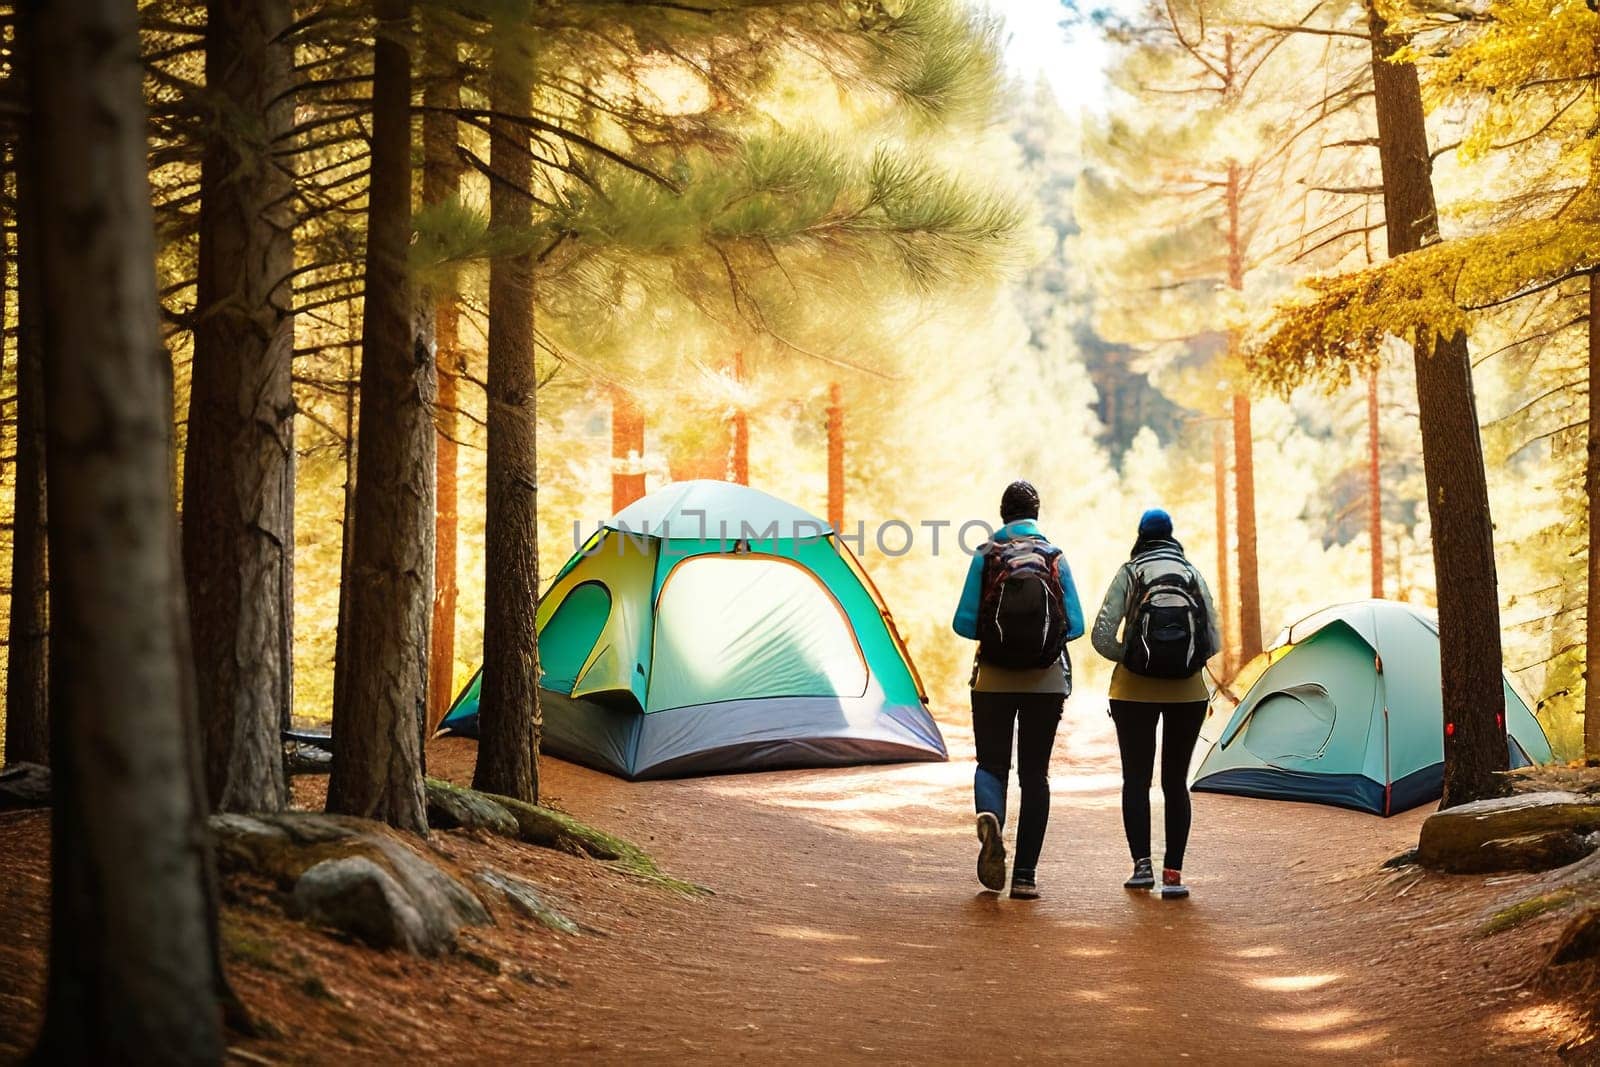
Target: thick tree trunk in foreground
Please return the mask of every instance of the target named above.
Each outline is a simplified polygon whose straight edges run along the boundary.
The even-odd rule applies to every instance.
[[[293,19],[289,0],[211,0],[208,6],[206,77],[213,124],[202,163],[197,314],[184,477],[183,556],[195,657],[207,792],[213,809],[225,811],[278,811],[288,802],[280,729],[290,714],[292,662],[283,636],[292,625],[293,484],[292,305],[289,278],[294,263],[291,182],[272,152],[292,122],[290,49],[279,40]]]
[[[438,396],[436,419],[437,435],[434,593],[429,674],[429,733],[443,719],[454,696],[455,620],[458,596],[457,567],[457,510],[459,377],[463,369],[458,332],[458,310],[453,286],[443,285],[433,294]],[[461,80],[457,44],[448,34],[431,34],[427,43],[430,79],[423,95],[430,110],[423,117],[423,201],[427,206],[451,202],[458,198],[462,163],[457,152],[458,132],[453,110],[461,105]]]
[[[1491,519],[1466,335],[1446,337],[1418,336],[1413,345],[1437,592],[1441,655],[1445,769],[1443,807],[1500,794],[1505,788],[1494,772],[1508,768],[1496,569]],[[1388,35],[1386,24],[1369,1],[1368,6],[1389,254],[1394,257],[1436,242],[1439,236],[1427,138],[1416,68],[1388,61],[1404,42]]]
[[[612,513],[617,513],[644,495],[645,475],[636,468],[644,451],[644,417],[628,391],[616,386],[610,392],[612,408]]]
[[[829,402],[827,410],[827,478],[828,492],[827,515],[828,522],[835,532],[841,531],[843,526],[845,490],[844,483],[844,412],[841,386],[836,381],[829,386]]]
[[[406,271],[411,209],[410,113],[409,0],[379,0],[373,95],[374,108],[365,285],[355,517],[348,586],[340,594],[349,601],[341,617],[349,631],[336,670],[333,732],[336,739],[326,810],[380,819],[400,829],[426,833],[421,740],[426,721],[427,681],[432,595],[435,437],[433,352],[419,333],[417,307]]]
[[[1371,596],[1376,599],[1384,598],[1384,563],[1382,517],[1381,467],[1378,370],[1375,366],[1369,373],[1367,385],[1368,470],[1367,487],[1371,574]]]
[[[172,480],[170,368],[160,342],[136,15],[132,0],[39,5],[32,14],[30,48],[43,57],[31,89],[39,148],[37,159],[39,240],[54,586],[52,917],[45,1025],[36,1054],[42,1062],[215,1064],[224,1056],[206,881],[207,834],[183,708],[192,683],[183,626]]]
[[[484,658],[480,708],[480,740],[473,785],[480,790],[534,802],[538,799],[537,748],[540,722],[535,611],[538,596],[536,398],[534,331],[533,256],[524,253],[495,259],[490,264],[488,348],[488,443],[486,492]],[[531,164],[526,127],[504,119],[494,119],[490,128],[490,162],[497,177],[490,190],[490,229],[515,233],[531,223]],[[521,51],[503,40],[496,43],[491,78],[491,107],[498,114],[523,117],[531,107],[528,63]]]
[[[1588,362],[1588,425],[1586,475],[1588,534],[1588,550],[1584,722],[1584,747],[1586,760],[1600,759],[1600,271],[1589,275]]]
[[[46,522],[46,447],[44,373],[40,316],[40,293],[35,157],[38,147],[32,131],[25,131],[19,141],[15,167],[17,251],[17,423],[13,547],[7,660],[5,762],[50,763],[48,660],[48,540]]]

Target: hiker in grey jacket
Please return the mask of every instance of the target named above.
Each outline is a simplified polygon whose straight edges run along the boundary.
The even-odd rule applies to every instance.
[[[1128,561],[1119,568],[1105,596],[1091,634],[1092,645],[1100,655],[1116,663],[1109,689],[1111,715],[1115,723],[1123,767],[1122,812],[1125,832],[1135,866],[1133,875],[1123,884],[1129,889],[1147,889],[1155,886],[1150,844],[1149,792],[1153,773],[1158,719],[1162,724],[1162,785],[1165,815],[1165,854],[1161,894],[1165,899],[1189,895],[1180,874],[1191,822],[1188,767],[1210,699],[1200,664],[1184,677],[1156,677],[1131,669],[1129,652],[1139,593],[1154,581],[1191,578],[1204,610],[1204,656],[1221,650],[1220,620],[1203,576],[1183,555],[1182,546],[1173,537],[1171,517],[1161,509],[1150,509],[1141,517],[1138,536]]]

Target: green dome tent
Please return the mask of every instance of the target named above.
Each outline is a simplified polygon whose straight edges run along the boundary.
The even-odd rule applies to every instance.
[[[1193,778],[1193,790],[1323,803],[1388,816],[1439,798],[1443,788],[1443,728],[1438,631],[1431,616],[1397,601],[1370,600],[1326,608],[1289,627],[1240,677],[1259,674],[1231,716],[1212,713],[1203,728]],[[1510,762],[1513,767],[1552,760],[1551,749],[1540,725],[1507,679],[1505,689]]]
[[[543,720],[542,751],[632,779],[733,771],[947,758],[942,736],[928,712],[923,688],[886,607],[857,561],[825,522],[768,494],[731,483],[699,480],[675,483],[636,502],[604,523],[560,571],[537,607]],[[476,737],[480,670],[443,720],[441,731]]]

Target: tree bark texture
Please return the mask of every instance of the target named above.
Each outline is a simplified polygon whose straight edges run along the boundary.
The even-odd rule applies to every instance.
[[[1247,395],[1235,394],[1232,398],[1232,422],[1234,457],[1235,518],[1237,543],[1237,584],[1239,631],[1238,663],[1247,663],[1262,651],[1262,623],[1260,606],[1256,526],[1255,521],[1251,401]]]
[[[1235,467],[1235,516],[1238,544],[1238,588],[1240,641],[1239,662],[1248,662],[1262,651],[1262,625],[1260,604],[1250,396],[1244,393],[1234,393],[1232,403]],[[1228,229],[1227,270],[1229,288],[1242,292],[1244,285],[1244,239],[1240,223],[1241,169],[1236,160],[1229,160],[1225,196]],[[1229,331],[1229,360],[1237,362],[1239,339],[1237,331]],[[1230,84],[1232,68],[1232,34],[1228,37]]]
[[[32,130],[23,130],[15,153],[17,319],[16,408],[17,428],[11,593],[7,657],[5,762],[50,763],[48,662],[49,608],[44,372],[41,329],[38,248],[40,233],[37,216],[35,156],[38,145]]]
[[[1444,719],[1444,807],[1500,794],[1505,786],[1494,773],[1508,767],[1496,566],[1484,464],[1465,333],[1448,337],[1420,336],[1414,339],[1414,357],[1438,603]],[[1395,257],[1440,240],[1425,122],[1416,67],[1389,61],[1404,41],[1388,34],[1385,22],[1370,1],[1368,7],[1389,255]]]
[[[33,162],[38,200],[40,288],[53,555],[53,775],[51,952],[39,1061],[68,1063],[216,1063],[224,1056],[205,877],[208,838],[183,710],[193,680],[187,652],[172,477],[170,363],[160,341],[137,20],[133,0],[85,0],[33,6],[23,30],[33,55],[46,56],[30,86],[39,151]]]
[[[489,282],[487,463],[485,565],[484,659],[480,709],[480,739],[473,784],[476,789],[534,802],[538,795],[537,750],[540,722],[535,611],[538,597],[536,389],[534,330],[534,261],[529,252],[491,260]],[[527,127],[507,119],[493,119],[490,131],[490,163],[496,175],[490,190],[490,229],[515,233],[530,225],[532,203],[527,194],[532,175]],[[525,116],[531,104],[526,57],[504,38],[496,42],[491,71],[491,107],[498,115]]]
[[[454,287],[443,283],[430,295],[434,306],[438,398],[436,420],[437,432],[434,594],[429,675],[429,732],[438,727],[454,698],[455,623],[458,595],[457,571],[459,383],[464,357],[459,345],[458,312]],[[431,33],[425,45],[430,70],[423,98],[430,109],[423,116],[423,203],[430,205],[452,202],[458,198],[462,165],[458,153],[458,129],[453,111],[461,106],[461,75],[457,43],[446,33]]]
[[[1584,718],[1584,753],[1587,760],[1600,760],[1600,271],[1589,275],[1588,308],[1588,415],[1586,473],[1588,548]]]
[[[1216,584],[1218,609],[1221,616],[1218,629],[1222,637],[1221,668],[1224,679],[1230,678],[1238,664],[1232,641],[1231,612],[1231,591],[1229,559],[1229,528],[1227,506],[1227,430],[1220,419],[1213,425],[1213,454],[1212,461],[1215,486],[1215,523],[1217,543],[1217,565]]]
[[[280,730],[291,713],[292,659],[284,638],[292,623],[294,405],[291,381],[293,326],[290,278],[294,262],[291,177],[274,153],[292,122],[292,55],[281,38],[293,19],[289,0],[211,0],[207,7],[206,78],[211,125],[201,169],[198,291],[183,498],[183,556],[196,665],[207,793],[213,809],[224,811],[278,811],[288,803]]]
[[[409,0],[379,0],[373,91],[374,108],[366,259],[354,530],[342,621],[348,628],[343,658],[336,664],[333,759],[326,810],[378,819],[398,828],[426,834],[421,741],[425,729],[434,554],[435,362],[406,266],[411,210]]]

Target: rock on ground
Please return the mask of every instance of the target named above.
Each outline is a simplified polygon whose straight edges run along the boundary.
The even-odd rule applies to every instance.
[[[411,843],[386,825],[352,817],[305,813],[284,813],[271,815],[216,815],[211,820],[221,869],[265,875],[292,892],[295,910],[312,921],[324,922],[378,948],[399,947],[429,956],[450,948],[460,927],[492,922],[481,901],[464,883],[421,854]]]
[[[396,948],[419,954],[435,954],[442,946],[431,941],[427,925],[408,895],[385,869],[362,855],[324,860],[305,870],[293,889],[293,912],[303,919],[346,932],[372,947],[382,949]]]
[[[483,830],[503,836],[519,837],[519,821],[502,805],[483,793],[455,786],[443,781],[431,778],[426,780],[427,821],[430,828]]]
[[[9,764],[0,773],[0,810],[8,810],[49,806],[51,802],[51,778],[49,768],[40,764],[24,762]]]
[[[1572,863],[1593,852],[1600,841],[1595,835],[1600,829],[1600,799],[1572,793],[1551,791],[1478,801],[1449,808],[1429,816],[1422,825],[1416,861],[1426,868],[1453,873],[1483,873],[1520,870],[1544,870]]]
[[[494,868],[487,868],[474,876],[475,880],[496,893],[517,913],[551,929],[570,934],[578,934],[581,930],[578,924],[564,915],[544,900],[541,890],[529,881],[506,873]]]

